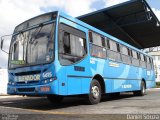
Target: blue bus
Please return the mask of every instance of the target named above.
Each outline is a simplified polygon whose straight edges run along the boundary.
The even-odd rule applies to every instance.
[[[146,89],[155,86],[155,75],[154,71],[153,60],[150,56],[138,49],[116,38],[93,27],[77,19],[57,11],[37,16],[22,23],[16,27],[13,33],[10,45],[9,51],[8,70],[9,78],[7,91],[10,95],[47,96],[50,101],[56,103],[62,101],[65,96],[76,95],[85,95],[89,104],[96,104],[100,102],[102,94],[112,93],[117,94],[121,92],[132,92],[136,95],[142,96],[146,93]],[[3,49],[3,39],[1,42],[1,49]]]

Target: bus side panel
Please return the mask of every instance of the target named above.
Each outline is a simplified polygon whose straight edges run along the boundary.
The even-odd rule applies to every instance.
[[[156,86],[154,85],[156,85],[154,80],[150,81],[146,81],[147,88],[152,88]]]
[[[61,95],[67,95],[67,88],[66,75],[65,77],[66,72],[64,68],[63,67],[59,67],[61,66],[57,64],[57,72],[55,73],[57,73],[58,87],[58,94]]]
[[[90,64],[88,64],[89,58],[86,54],[83,59],[77,62],[70,65],[63,66],[63,70],[65,69],[66,72],[63,75],[66,79],[65,79],[66,81],[65,82],[67,87],[66,94],[69,95],[73,95],[84,94],[89,93],[90,84],[92,77],[91,75]],[[60,23],[67,25],[80,31],[85,33],[86,35],[86,43],[88,47],[88,30],[85,28],[79,25],[74,22],[68,20],[62,17],[60,17]],[[68,32],[70,32],[69,29]],[[61,90],[61,85],[60,88]],[[74,34],[73,32],[72,34]],[[62,74],[60,75],[62,76]]]
[[[105,92],[107,93],[111,93],[112,91],[112,80],[106,79],[105,80]]]
[[[67,94],[70,95],[74,94],[72,95],[77,94],[81,94],[82,92],[82,85],[81,87],[82,78],[68,78],[68,82],[67,80],[68,84],[67,87],[68,85],[68,89],[67,92],[68,90]]]
[[[127,65],[126,65],[122,63],[111,61],[109,59],[108,67],[105,68],[107,72],[105,74],[106,78],[108,78],[108,81],[111,81],[110,84],[111,87],[112,85],[111,89],[112,87],[112,92],[119,92],[128,91],[131,86],[130,86],[128,78],[130,78],[130,75],[132,72],[131,66]]]
[[[90,84],[92,79],[90,78],[83,78],[82,81],[82,94],[88,94],[90,91],[89,92],[90,88]]]
[[[121,92],[129,90],[128,89],[126,86],[128,86],[128,80],[122,80],[112,79],[112,92]]]
[[[90,71],[88,75],[92,76],[93,78],[95,75],[99,75],[102,76],[105,84],[105,92],[108,93],[112,92],[112,83],[111,83],[112,81],[107,79],[107,74],[110,74],[110,71],[108,69],[108,61],[107,59],[103,59],[94,57],[91,56],[89,61],[90,63],[90,69],[89,67]],[[92,81],[92,78],[91,79]]]
[[[91,72],[89,68],[90,66],[91,65],[86,65],[86,62],[89,61],[88,57],[86,56],[83,60],[76,64],[70,66],[66,66],[66,70],[67,84],[67,93],[68,95],[81,94],[88,94],[89,92],[90,87],[90,83],[92,79],[90,75]],[[84,70],[79,70],[76,68],[80,68]]]
[[[86,65],[86,62],[89,61],[88,57],[85,57],[83,60],[76,64],[75,65],[67,66],[66,70],[67,84],[67,93],[68,95],[81,94],[88,94],[90,89],[90,84],[92,79],[91,72],[89,68],[90,68],[90,65]],[[78,70],[75,68],[83,68],[82,72],[81,70]]]
[[[147,76],[146,83],[146,87],[149,88],[155,87],[155,73],[153,69],[151,70],[147,70]]]
[[[141,68],[135,66],[131,66],[131,73],[129,79],[130,77],[129,84],[132,86],[127,90],[131,91],[140,90],[141,81],[144,76],[145,78],[146,70],[144,70]]]
[[[147,75],[146,82],[146,87],[149,88],[155,87],[155,72],[152,70],[147,70],[146,73],[147,74],[146,77]]]

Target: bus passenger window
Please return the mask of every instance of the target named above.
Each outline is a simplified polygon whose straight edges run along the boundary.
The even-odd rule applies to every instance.
[[[79,37],[76,35],[74,35],[70,33],[63,31],[61,35],[63,36],[59,38],[63,38],[59,40],[59,50],[60,54],[59,52],[60,63],[63,65],[69,65],[79,61],[80,60],[85,56],[87,52],[85,51],[87,51],[86,46],[86,40],[83,38]]]
[[[88,35],[89,33],[89,38],[90,42],[93,42],[92,38],[93,40],[92,36],[92,32],[90,30],[89,32]]]
[[[117,43],[111,40],[110,41],[110,50],[117,52],[118,51],[117,48]]]
[[[116,46],[117,44],[117,52],[120,52],[120,46],[117,42]]]
[[[91,55],[95,57],[104,58],[106,58],[106,49],[102,47],[94,45],[93,43],[90,47],[91,49]]]
[[[105,47],[106,47],[106,38],[102,37],[101,36],[102,42],[102,46]]]
[[[146,63],[145,62],[144,55],[140,53],[139,56],[140,61],[140,65],[142,68],[146,68]]]
[[[128,52],[128,48],[124,46],[121,46],[121,52],[122,54],[127,56],[128,54],[129,56]]]
[[[141,61],[146,61],[144,59],[144,55],[143,54],[139,54],[141,55]]]
[[[132,51],[133,58],[138,59],[138,55],[136,51]]]
[[[151,58],[149,56],[149,62],[151,65]]]
[[[69,33],[65,32],[63,37],[63,41],[64,45],[63,43],[64,47],[64,52],[70,54],[71,53],[70,48],[70,38]]]
[[[130,49],[125,46],[121,45],[121,55],[123,63],[127,64],[131,64],[130,53]]]
[[[146,62],[147,66],[147,69],[150,69],[148,70],[152,69],[152,66],[150,58],[147,56],[146,55],[147,64]]]
[[[106,47],[105,49],[106,45],[106,40],[105,42],[106,38],[105,37],[99,34],[93,32],[89,32],[89,38],[93,40],[89,40],[91,41],[90,48],[91,54],[93,57],[106,58]]]
[[[107,42],[107,48],[110,49],[110,44],[108,39]]]
[[[147,62],[146,56],[144,54],[144,61]]]
[[[132,51],[132,58],[133,56],[132,61],[132,65],[137,66],[141,65],[140,64],[140,62],[138,52],[137,52],[133,50]]]
[[[112,60],[120,62],[121,61],[120,48],[119,44],[118,43],[114,41],[109,39],[109,42],[107,44],[109,43],[109,50],[107,50],[107,57]]]
[[[130,49],[128,47],[127,49],[128,53],[127,51],[129,57],[130,55],[131,57]]]
[[[92,34],[92,40],[93,44],[97,45],[98,46],[102,46],[103,42],[102,44],[102,38],[99,34],[93,33]]]
[[[137,51],[137,59],[141,60],[140,59],[140,55]]]

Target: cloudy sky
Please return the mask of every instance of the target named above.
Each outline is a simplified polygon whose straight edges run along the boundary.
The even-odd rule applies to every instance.
[[[0,36],[12,33],[15,26],[24,21],[28,19],[43,13],[59,10],[64,12],[72,16],[78,16],[97,10],[110,6],[123,2],[128,1],[126,0],[0,0]],[[160,20],[160,0],[147,0],[153,10]],[[0,67],[5,68],[7,68],[7,54],[4,53],[0,51]]]

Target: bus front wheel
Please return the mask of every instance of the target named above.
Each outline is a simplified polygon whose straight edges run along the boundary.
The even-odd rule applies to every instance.
[[[94,104],[98,104],[100,102],[101,98],[101,86],[99,82],[95,79],[93,79],[90,86],[90,93],[88,95],[88,103],[92,105]]]
[[[52,103],[55,104],[61,103],[61,101],[62,101],[64,97],[63,96],[55,95],[47,95],[48,100]]]
[[[137,96],[144,96],[146,93],[146,89],[144,81],[141,81],[141,89],[138,91],[134,91],[134,95]]]

